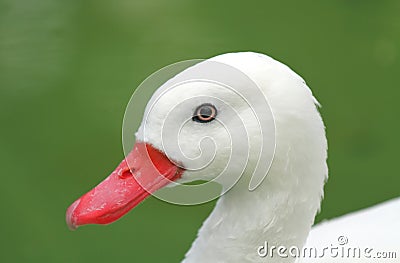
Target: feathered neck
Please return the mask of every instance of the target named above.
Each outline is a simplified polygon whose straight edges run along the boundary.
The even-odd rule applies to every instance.
[[[188,263],[197,262],[294,262],[286,258],[280,258],[276,256],[272,258],[261,258],[257,253],[258,247],[268,242],[269,245],[278,247],[282,245],[288,248],[292,246],[302,247],[307,237],[319,207],[322,194],[322,182],[318,189],[310,192],[310,188],[315,187],[315,181],[306,187],[308,179],[304,179],[301,184],[299,180],[289,183],[284,182],[279,178],[303,178],[309,176],[310,171],[299,169],[303,158],[298,158],[297,165],[293,162],[289,164],[284,160],[275,160],[270,172],[264,183],[253,192],[247,190],[248,182],[242,180],[218,200],[216,207],[200,229],[197,237],[183,262]],[[315,169],[315,173],[319,172]]]
[[[275,128],[276,149],[272,165],[268,175],[257,189],[251,192],[248,190],[249,180],[252,170],[246,170],[244,175],[232,189],[220,197],[214,210],[198,232],[198,236],[187,253],[183,263],[214,262],[295,262],[290,258],[261,258],[257,253],[257,248],[266,242],[277,247],[282,245],[288,248],[295,246],[301,248],[304,244],[319,209],[321,200],[323,196],[323,186],[328,175],[327,160],[327,143],[325,135],[325,128],[316,106],[317,102],[302,78],[297,75],[286,66],[266,56],[254,54],[242,53],[238,55],[229,55],[216,58],[241,70],[254,80],[262,89],[268,99],[274,116]],[[241,59],[235,59],[239,55]]]
[[[273,258],[262,258],[257,253],[258,247],[266,243],[278,247],[282,245],[289,249],[292,246],[302,247],[305,242],[319,208],[323,193],[323,186],[327,177],[326,150],[326,140],[322,121],[317,125],[306,122],[299,129],[281,129],[278,118],[277,127],[277,145],[275,157],[268,175],[260,186],[254,191],[248,191],[248,184],[251,172],[246,170],[244,175],[232,189],[220,197],[212,213],[203,224],[194,243],[186,255],[183,263],[204,262],[294,262],[294,258],[280,258],[275,255]],[[320,118],[316,110],[314,118]]]

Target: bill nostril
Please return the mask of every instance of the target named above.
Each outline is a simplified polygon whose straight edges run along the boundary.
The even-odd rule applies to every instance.
[[[130,169],[121,169],[117,172],[119,177],[122,179],[125,179],[129,177],[133,176],[133,174],[135,171],[136,170],[132,168]]]

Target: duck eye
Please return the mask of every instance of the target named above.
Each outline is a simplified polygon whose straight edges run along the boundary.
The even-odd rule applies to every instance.
[[[217,115],[217,111],[214,105],[210,104],[206,103],[208,104],[203,104],[197,107],[192,118],[192,120],[197,122],[204,123],[209,122],[215,119],[216,115]]]

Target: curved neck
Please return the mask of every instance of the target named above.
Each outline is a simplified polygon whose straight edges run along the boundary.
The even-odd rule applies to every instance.
[[[282,245],[288,248],[294,245],[300,247],[304,244],[311,227],[316,210],[307,212],[307,206],[295,206],[296,201],[282,193],[263,192],[262,186],[254,192],[244,191],[240,189],[234,188],[219,199],[214,210],[204,223],[199,232],[197,238],[188,252],[184,261],[185,263],[198,262],[256,262],[260,261],[267,262],[292,262],[287,259],[271,258],[268,260],[258,255],[257,249],[268,241],[268,245],[278,247]]]
[[[326,161],[327,157],[327,144],[324,125],[315,105],[315,99],[302,81],[299,85],[282,86],[274,92],[269,94],[271,106],[274,110],[276,130],[276,149],[273,162],[268,174],[260,186],[251,192],[248,190],[249,180],[252,173],[249,167],[236,185],[219,199],[214,210],[205,222],[199,231],[198,236],[187,253],[183,262],[187,263],[200,262],[286,262],[294,262],[294,258],[281,258],[277,256],[265,258],[260,257],[257,252],[258,248],[267,242],[271,246],[284,246],[289,250],[293,245],[301,249],[305,242],[319,208],[323,193],[323,186],[327,178],[328,170]],[[292,93],[297,95],[291,100],[282,100],[282,94],[288,97]]]
[[[301,151],[298,147],[296,152],[290,147],[284,147],[280,148],[268,175],[262,184],[255,190],[251,192],[248,189],[249,176],[244,175],[234,187],[219,199],[214,210],[204,223],[199,231],[198,236],[183,261],[184,263],[203,262],[295,262],[288,258],[281,258],[276,255],[272,257],[263,258],[258,255],[258,248],[267,242],[269,247],[273,246],[277,247],[284,246],[288,249],[294,245],[301,249],[305,242],[319,208],[323,193],[323,186],[327,172],[326,159],[326,148],[318,147],[313,152],[311,143]]]

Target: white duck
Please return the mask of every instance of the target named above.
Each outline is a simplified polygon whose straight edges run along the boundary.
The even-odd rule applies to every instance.
[[[164,85],[155,93],[147,106],[144,119],[136,135],[136,143],[133,150],[111,175],[91,191],[73,203],[67,211],[67,223],[72,230],[81,225],[93,223],[108,224],[118,219],[156,190],[174,183],[201,180],[214,180],[221,184],[224,193],[219,199],[213,211],[199,231],[198,236],[182,262],[294,262],[296,258],[269,254],[264,258],[258,254],[266,251],[265,242],[270,246],[282,246],[288,249],[292,247],[315,246],[325,247],[336,242],[338,237],[344,235],[354,246],[381,245],[388,251],[395,251],[400,259],[400,251],[395,250],[400,243],[400,200],[396,200],[378,207],[318,225],[310,232],[323,195],[323,187],[328,175],[327,160],[327,144],[323,122],[317,109],[318,104],[303,79],[282,63],[262,54],[246,52],[220,55],[182,72],[171,80],[170,84],[189,71],[202,71],[207,62],[214,62],[229,66],[241,72],[257,85],[261,92],[251,91],[245,98],[217,83],[190,82],[175,86]],[[268,146],[267,152],[274,152],[273,160],[265,159],[260,162],[268,164],[272,161],[268,174],[253,191],[248,191],[258,159],[261,143]],[[244,168],[242,160],[247,148],[237,152],[231,149],[230,135],[240,130],[230,112],[234,112],[240,119],[248,134],[237,147],[249,146],[249,156]],[[203,158],[192,158],[203,154],[197,142],[204,137],[213,138],[215,158],[202,169],[188,169],[192,167],[204,167]],[[238,182],[230,189],[233,180],[217,177],[226,167],[231,159],[233,168],[244,172]],[[252,110],[251,100],[257,102],[261,93],[271,109],[265,109],[265,114]],[[342,259],[326,257],[301,260],[309,262],[348,262]],[[165,149],[165,138],[172,141],[179,136],[179,147]],[[274,125],[260,130],[258,119]],[[202,76],[220,74],[214,70],[206,71]],[[349,262],[367,262],[360,259],[351,258]],[[263,142],[262,138],[270,138],[274,143]],[[288,250],[280,252],[288,254]]]

